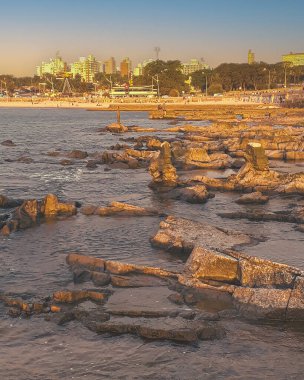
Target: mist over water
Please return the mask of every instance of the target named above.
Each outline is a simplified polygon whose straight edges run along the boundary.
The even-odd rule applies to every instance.
[[[303,330],[284,326],[248,324],[242,321],[232,321],[228,325],[227,337],[221,340],[201,342],[196,346],[188,346],[166,342],[150,342],[131,336],[96,335],[75,321],[61,327],[36,316],[26,319],[11,319],[0,302],[0,379],[7,379],[244,379],[300,379],[304,370],[303,357]],[[138,133],[128,133],[123,135],[101,134],[97,130],[115,121],[115,112],[88,112],[84,110],[46,109],[0,109],[0,142],[9,139],[16,143],[15,147],[0,146],[0,194],[15,198],[42,198],[48,193],[54,193],[62,200],[101,205],[115,200],[142,206],[155,207],[167,214],[183,217],[245,232],[263,240],[256,245],[242,248],[246,253],[304,268],[303,251],[304,234],[295,230],[293,224],[274,222],[255,222],[225,219],[218,216],[220,212],[242,210],[252,207],[234,204],[238,194],[218,193],[204,205],[195,205],[173,200],[163,200],[148,188],[150,177],[146,169],[105,171],[103,164],[92,170],[86,168],[86,160],[76,160],[72,166],[60,166],[61,157],[51,157],[46,153],[57,150],[65,154],[74,149],[85,150],[90,154],[107,150],[125,137],[139,137]],[[182,258],[150,247],[149,239],[158,229],[160,217],[104,218],[79,214],[69,219],[49,223],[15,233],[7,238],[0,237],[0,292],[29,297],[45,297],[60,289],[76,287],[65,262],[66,254],[73,251],[98,257],[177,270],[183,266]],[[150,121],[145,113],[121,112],[123,124],[163,129],[169,127],[168,121]],[[271,211],[288,209],[288,204],[304,205],[303,199],[296,197],[287,198],[275,197],[267,205],[257,206]],[[299,171],[300,167],[293,164],[280,164],[279,171]],[[216,177],[229,175],[231,171],[205,171],[198,172]],[[33,158],[33,163],[14,162],[21,157]],[[179,173],[187,177],[189,172]]]

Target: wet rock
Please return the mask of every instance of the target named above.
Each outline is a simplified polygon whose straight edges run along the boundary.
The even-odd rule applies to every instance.
[[[1,142],[1,145],[8,147],[13,147],[17,145],[11,140],[5,140]]]
[[[80,212],[84,215],[88,215],[86,216],[93,215],[95,214],[98,207],[93,205],[85,205],[81,207]]]
[[[98,258],[88,256],[75,253],[71,253],[67,255],[66,260],[67,264],[71,266],[79,266],[94,271],[103,272],[105,268],[105,260]]]
[[[112,275],[111,276],[111,282],[112,286],[117,287],[145,287],[164,286],[168,284],[166,280],[161,278],[158,278],[153,276],[145,275],[134,274],[130,276]]]
[[[113,133],[124,133],[128,131],[128,128],[120,123],[112,123],[106,127],[106,130]]]
[[[86,282],[91,280],[91,272],[88,270],[87,270],[80,268],[75,268],[73,271],[73,279],[74,283],[81,283]]]
[[[101,216],[126,215],[129,216],[151,216],[158,215],[158,211],[155,209],[149,208],[145,208],[128,204],[119,202],[111,202],[109,206],[105,207],[101,207],[96,209],[95,213]]]
[[[35,199],[24,201],[20,207],[18,207],[13,211],[5,225],[2,227],[1,232],[2,234],[7,235],[19,229],[25,229],[33,226],[45,220],[45,218],[54,217],[61,215],[67,215],[67,216],[76,214],[76,208],[74,204],[60,203],[55,195],[49,193],[42,201],[38,201]]]
[[[291,292],[291,293],[287,309],[286,318],[287,320],[300,321],[304,321],[304,291],[300,289],[296,289]]]
[[[171,278],[175,278],[177,277],[177,273],[164,270],[160,268],[154,267],[144,266],[132,264],[119,262],[117,261],[113,261],[107,260],[109,261],[105,261],[105,270],[113,274],[121,274],[138,273],[147,274],[159,277]]]
[[[82,302],[86,300],[90,300],[98,303],[102,303],[107,300],[109,294],[107,293],[98,292],[89,290],[76,290],[74,291],[66,290],[64,291],[58,291],[53,294],[53,299],[55,302],[62,303],[77,303]]]
[[[91,280],[95,286],[104,286],[108,285],[111,281],[111,276],[107,273],[92,271],[91,274]]]
[[[67,157],[73,159],[84,159],[88,157],[88,153],[85,151],[78,150],[76,149],[77,150],[72,150],[72,151],[68,153]]]
[[[260,192],[255,192],[251,193],[242,195],[239,199],[236,200],[236,203],[241,204],[264,204],[268,202],[269,201],[269,197],[264,195]]]
[[[24,201],[25,200],[9,198],[3,195],[0,195],[0,208],[12,208],[20,206]]]
[[[161,149],[162,141],[159,140],[154,138],[150,138],[146,143],[147,148],[151,150],[159,150]]]
[[[30,157],[26,156],[22,156],[20,157],[15,161],[18,162],[28,164],[32,163],[35,161]]]
[[[45,216],[46,217],[50,217],[60,215],[75,215],[77,212],[76,207],[74,204],[62,203],[59,202],[57,197],[53,194],[48,194],[43,200],[41,206],[41,211],[40,209],[41,214]]]
[[[150,175],[152,176],[152,181],[150,186],[154,188],[159,186],[164,187],[175,187],[177,183],[177,177],[176,170],[172,164],[171,159],[171,150],[169,142],[165,142],[161,144],[161,149],[159,153],[151,162],[149,168]]]
[[[249,319],[264,319],[285,320],[287,307],[291,294],[291,290],[270,289],[258,288],[250,288],[236,287],[236,288],[233,294],[233,298],[237,309],[241,315]]]
[[[192,186],[180,188],[175,189],[168,194],[170,198],[179,199],[187,202],[196,204],[199,203],[206,203],[208,199],[213,198],[214,194],[209,193],[204,185],[195,185],[197,186]]]
[[[95,160],[89,160],[86,165],[86,168],[91,169],[96,169],[98,166],[99,161]]]
[[[304,223],[304,207],[299,207],[291,211],[287,211],[265,212],[261,210],[247,211],[243,211],[227,213],[221,213],[217,215],[225,218],[238,219],[245,219],[257,221],[274,221],[294,223],[300,223],[298,224]]]
[[[71,160],[67,159],[62,159],[60,162],[60,164],[63,166],[67,166],[72,165],[75,163]]]
[[[47,155],[51,157],[57,157],[62,153],[59,151],[51,151],[46,153],[48,154]]]
[[[170,251],[181,253],[186,253],[190,254],[195,245],[208,249],[215,250],[229,248],[239,245],[248,244],[253,240],[250,236],[236,231],[231,231],[213,226],[209,224],[196,222],[188,219],[178,218],[169,215],[165,220],[160,223],[159,230],[150,240],[152,245]]]
[[[172,303],[179,305],[183,305],[184,303],[184,296],[183,298],[182,294],[178,293],[173,293],[169,295],[168,298]]]

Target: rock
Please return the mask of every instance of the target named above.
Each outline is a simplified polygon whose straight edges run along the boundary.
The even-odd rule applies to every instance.
[[[77,212],[76,208],[74,204],[59,203],[57,197],[52,194],[48,194],[42,201],[38,201],[35,199],[24,201],[21,206],[16,208],[11,214],[5,225],[1,228],[1,234],[8,235],[12,232],[16,231],[20,229],[24,229],[38,224],[43,221],[48,217],[55,217],[61,215],[73,215]]]
[[[109,206],[105,207],[101,207],[96,209],[95,213],[101,216],[126,215],[129,216],[151,216],[158,215],[158,211],[156,209],[150,208],[145,208],[119,202],[111,202]]]
[[[183,305],[184,303],[184,296],[183,298],[182,294],[178,293],[173,293],[168,296],[168,299],[173,303],[179,305]]]
[[[15,199],[9,198],[3,195],[0,195],[0,208],[11,208],[20,206],[24,201],[20,199]]]
[[[130,276],[112,275],[111,276],[111,282],[112,286],[117,287],[144,287],[163,286],[167,285],[167,281],[165,279],[154,277],[154,276],[138,274],[134,274]]]
[[[208,199],[213,198],[215,194],[210,194],[207,190],[207,188],[203,185],[195,185],[197,186],[192,186],[174,189],[173,191],[169,193],[170,198],[179,199],[180,199],[189,203],[206,203]]]
[[[47,155],[51,157],[56,157],[60,155],[62,153],[58,151],[49,151],[51,152],[47,152]]]
[[[111,277],[108,273],[98,272],[92,271],[91,274],[91,279],[94,285],[97,286],[104,286],[108,285],[111,281]]]
[[[5,140],[1,142],[1,145],[8,147],[13,147],[17,145],[11,140]]]
[[[286,290],[276,289],[250,288],[236,287],[233,296],[234,301],[237,309],[241,315],[249,319],[264,319],[285,320],[287,308],[291,293],[290,289]]]
[[[34,160],[30,157],[26,156],[22,156],[20,157],[15,161],[17,162],[29,164],[34,162]]]
[[[96,160],[89,160],[86,165],[86,168],[91,169],[96,169],[98,165],[98,161]]]
[[[78,150],[76,149],[77,150],[72,150],[72,151],[68,153],[67,157],[73,159],[84,159],[88,157],[88,153],[85,151]]]
[[[217,214],[225,218],[238,219],[245,219],[257,221],[275,221],[293,223],[300,223],[298,224],[304,223],[304,207],[299,207],[295,209],[287,211],[265,212],[261,210],[247,211],[243,212],[241,211],[229,213],[223,213]]]
[[[175,278],[177,277],[177,273],[164,270],[160,268],[154,267],[144,266],[132,264],[119,262],[117,261],[113,261],[107,260],[109,261],[105,261],[105,270],[113,274],[123,274],[138,273],[151,275],[159,277],[170,278]]]
[[[299,269],[291,267],[287,265],[273,262],[262,258],[246,256],[242,253],[243,257],[239,261],[240,277],[240,281],[242,286],[255,288],[257,287],[272,288],[278,288],[285,289],[290,288],[293,286],[295,279],[301,272]]]
[[[120,123],[112,123],[106,127],[106,130],[113,133],[123,133],[128,131],[128,128],[123,125]]]
[[[205,148],[195,147],[191,147],[187,149],[185,153],[185,157],[186,163],[189,163],[197,161],[200,162],[210,162],[211,160]]]
[[[86,268],[93,271],[103,272],[105,268],[105,260],[98,258],[83,255],[76,253],[71,253],[67,255],[66,260],[67,264],[71,266],[78,266]]]
[[[264,204],[268,202],[269,201],[269,197],[264,195],[261,192],[257,191],[259,192],[255,192],[247,194],[242,195],[241,197],[236,200],[236,203],[241,204]]]
[[[290,300],[289,298],[289,300],[287,309],[286,318],[287,320],[300,321],[304,321],[304,291],[300,289],[296,289],[291,292]]]
[[[152,182],[149,186],[155,187],[159,186],[168,187],[175,187],[177,183],[177,179],[176,170],[172,164],[171,159],[171,150],[169,142],[165,142],[161,144],[161,149],[159,153],[151,162],[149,168],[150,175],[152,176]]]
[[[42,202],[41,207],[41,214],[45,216],[46,217],[51,217],[59,215],[74,215],[78,212],[74,204],[62,203],[59,202],[57,197],[53,194],[48,194],[44,199]]]
[[[154,237],[150,240],[152,245],[164,249],[181,253],[186,253],[190,254],[192,250],[195,246],[199,246],[208,249],[214,250],[230,248],[238,245],[249,244],[252,240],[251,236],[235,231],[231,231],[216,227],[206,223],[201,223],[182,218],[177,218],[169,215],[165,220],[160,223],[159,230]]]
[[[201,247],[195,247],[187,261],[185,268],[185,272],[189,274],[191,277],[196,278],[202,281],[207,280],[213,280],[233,284],[239,282],[238,269],[238,260],[232,257],[219,252],[213,251],[208,250]]]
[[[71,160],[67,159],[62,159],[60,162],[60,164],[64,166],[72,165],[75,163]]]
[[[95,214],[98,207],[93,205],[85,205],[81,207],[80,212],[84,215],[88,215],[86,216],[93,215]]]
[[[269,165],[268,160],[265,154],[265,152],[261,144],[260,143],[250,142],[252,143],[248,143],[246,151],[246,160],[252,165],[255,170],[261,171],[265,171],[269,170]]]
[[[105,293],[88,290],[79,290],[71,291],[67,290],[65,291],[58,291],[53,294],[53,299],[55,302],[62,303],[76,303],[81,302],[85,300],[90,300],[99,303],[101,303],[108,299],[108,294]]]

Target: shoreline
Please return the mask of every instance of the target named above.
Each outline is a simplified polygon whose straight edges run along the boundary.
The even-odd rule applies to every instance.
[[[158,102],[141,103],[135,102],[121,102],[101,103],[66,101],[57,101],[59,102],[51,101],[36,102],[26,101],[6,101],[0,100],[0,108],[16,108],[39,109],[85,109],[91,111],[116,111],[118,107],[122,111],[143,111],[141,112],[157,110],[159,104],[165,105],[167,110],[197,110],[204,109],[208,106],[216,105],[217,107],[232,106],[267,108],[277,108],[277,106],[272,104],[249,103],[229,98],[231,99],[212,100],[208,100],[201,102],[194,102],[190,103],[180,102],[164,102],[166,101]]]

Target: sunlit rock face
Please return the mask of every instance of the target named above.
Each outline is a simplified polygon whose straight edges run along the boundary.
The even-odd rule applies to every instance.
[[[152,177],[152,182],[150,186],[155,187],[159,186],[172,187],[176,186],[177,182],[177,176],[175,167],[172,165],[171,156],[171,148],[169,142],[165,142],[161,144],[161,148],[159,153],[157,157],[153,160],[151,162],[149,169],[149,171]]]

